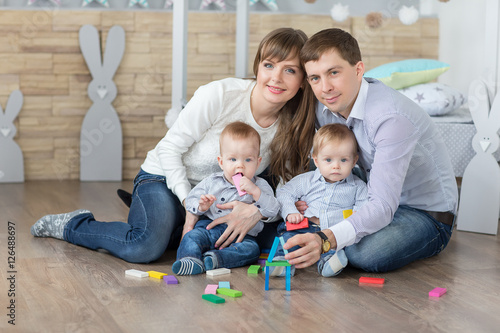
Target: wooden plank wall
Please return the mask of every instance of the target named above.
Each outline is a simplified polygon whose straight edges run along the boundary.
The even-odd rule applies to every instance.
[[[118,95],[113,104],[121,119],[124,138],[124,179],[133,179],[148,150],[152,149],[165,133],[164,115],[170,107],[171,75],[172,12],[133,11],[3,10],[0,14],[0,103],[4,109],[11,90],[20,89],[24,95],[24,105],[15,123],[18,130],[15,139],[24,153],[26,180],[49,179],[79,179],[79,139],[81,122],[92,102],[87,96],[87,87],[91,77],[80,51],[78,41],[78,29],[85,24],[92,24],[100,30],[104,48],[107,32],[112,25],[122,25],[126,32],[126,48],[124,57],[114,79],[118,89]],[[302,29],[309,35],[327,27],[339,27],[352,33],[359,41],[367,69],[388,62],[411,58],[438,58],[438,19],[421,19],[414,25],[404,26],[396,19],[387,19],[381,28],[375,29],[368,28],[363,17],[353,17],[341,23],[333,21],[330,16],[258,13],[250,15],[249,78],[251,75],[253,59],[259,42],[266,33],[275,28],[286,26]],[[216,79],[234,76],[235,56],[235,14],[218,12],[194,12],[189,14],[187,98],[191,97],[197,87]]]

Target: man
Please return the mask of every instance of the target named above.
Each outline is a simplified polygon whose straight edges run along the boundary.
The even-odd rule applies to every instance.
[[[299,245],[300,249],[290,253],[286,257],[292,265],[301,268],[309,266],[316,262],[328,246],[338,251],[344,248],[347,258],[352,266],[373,272],[383,272],[396,269],[416,260],[435,255],[445,248],[451,236],[458,199],[458,192],[453,170],[446,148],[430,117],[414,103],[398,92],[371,78],[363,78],[364,66],[357,41],[348,33],[340,29],[326,29],[317,33],[308,40],[301,51],[301,59],[305,66],[308,81],[318,101],[316,112],[316,128],[329,123],[341,123],[347,125],[354,133],[358,141],[360,151],[358,163],[368,183],[368,203],[353,215],[335,225],[316,234],[310,233],[295,236],[286,243],[285,250]],[[304,210],[307,203],[299,203],[299,209]]]

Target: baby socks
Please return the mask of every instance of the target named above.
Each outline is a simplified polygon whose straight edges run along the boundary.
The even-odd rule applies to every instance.
[[[332,255],[327,255],[319,260],[318,265],[318,271],[322,276],[326,277],[330,277],[338,275],[343,269],[347,266],[348,260],[345,254],[344,249],[336,252]]]
[[[205,272],[204,264],[201,260],[194,258],[182,258],[182,259],[175,261],[172,266],[172,270],[174,274],[179,275],[191,275],[200,274]]]

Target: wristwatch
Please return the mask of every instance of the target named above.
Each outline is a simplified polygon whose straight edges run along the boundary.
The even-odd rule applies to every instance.
[[[321,231],[317,231],[319,232],[315,232],[321,237],[322,241],[322,254],[327,252],[330,250],[331,246],[331,244],[327,236]]]

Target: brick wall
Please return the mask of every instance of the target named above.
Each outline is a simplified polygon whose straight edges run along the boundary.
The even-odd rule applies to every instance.
[[[165,133],[164,115],[170,107],[171,75],[172,12],[130,11],[82,11],[58,10],[50,11],[0,10],[0,103],[4,109],[10,91],[20,89],[24,95],[24,105],[15,123],[18,131],[15,139],[24,152],[25,176],[26,180],[47,179],[79,179],[79,136],[83,118],[92,103],[87,96],[87,87],[91,77],[79,48],[78,31],[83,24],[92,24],[100,31],[104,49],[107,32],[112,25],[121,25],[126,31],[126,52],[114,79],[119,93],[113,104],[122,122],[124,148],[123,177],[128,180],[134,177],[148,150],[152,149]],[[259,42],[266,33],[275,28],[289,26],[302,29],[308,35],[327,27],[339,27],[352,33],[360,43],[367,70],[386,62],[418,57],[437,58],[438,48],[438,19],[422,19],[412,26],[404,26],[396,19],[387,19],[381,28],[374,30],[367,28],[363,18],[351,18],[339,24],[328,16],[269,14],[250,14],[249,77],[251,74],[253,59]],[[191,97],[197,87],[210,81],[235,75],[235,13],[194,12],[189,15],[187,98]]]

